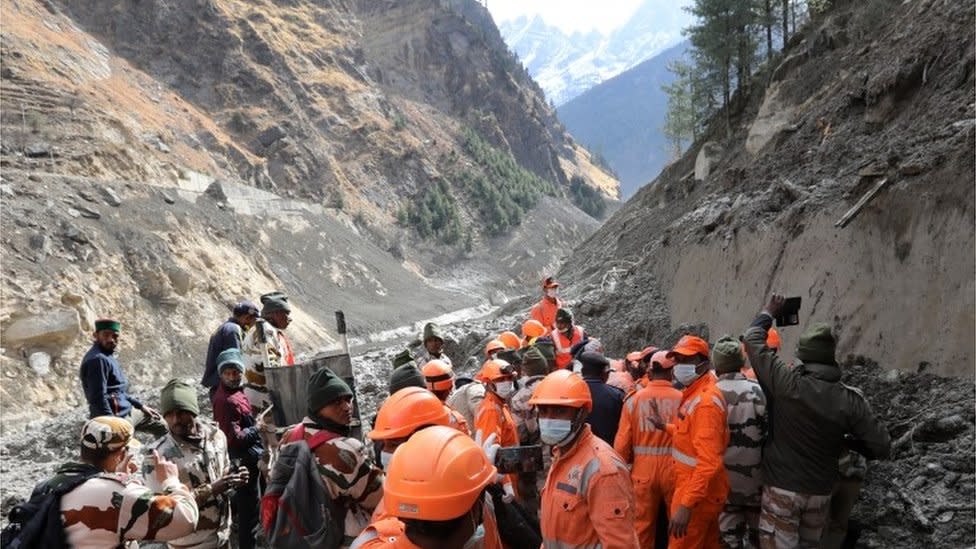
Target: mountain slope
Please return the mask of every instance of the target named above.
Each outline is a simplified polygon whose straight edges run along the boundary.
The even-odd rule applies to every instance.
[[[627,71],[597,85],[559,107],[558,112],[560,119],[575,138],[589,149],[600,153],[620,178],[622,196],[628,198],[641,186],[651,181],[672,158],[667,141],[662,131],[667,110],[667,95],[660,87],[674,81],[674,76],[667,68],[671,61],[681,58],[688,47],[688,42],[682,42]]]
[[[597,168],[560,125],[535,84],[512,59],[483,7],[474,1],[342,2],[325,4],[313,1],[165,0],[150,3],[92,0],[26,0],[2,3],[0,108],[2,184],[2,365],[8,380],[0,390],[5,400],[40,407],[3,408],[4,415],[69,406],[81,398],[74,374],[96,316],[118,315],[125,325],[121,352],[134,385],[150,388],[174,375],[198,376],[209,335],[235,301],[279,288],[292,296],[296,322],[289,328],[299,353],[313,352],[330,343],[334,310],[345,309],[354,335],[360,337],[514,294],[553,270],[573,242],[580,242],[599,225],[567,199],[570,178],[577,175],[614,198],[618,182]],[[522,225],[497,235],[483,229],[484,209],[465,180],[496,168],[470,152],[465,140],[477,134],[496,158],[506,159],[506,176],[549,189],[524,213]],[[426,200],[447,208],[468,243],[419,238],[416,227],[400,223],[397,213]]]
[[[886,18],[876,18],[876,9],[858,2],[842,3],[812,23],[795,39],[780,66],[753,79],[753,92],[731,116],[732,136],[727,142],[698,143],[682,159],[664,171],[653,185],[644,187],[573,254],[559,276],[575,294],[582,323],[605,336],[615,354],[652,343],[665,346],[682,326],[706,322],[713,339],[724,333],[740,333],[772,290],[802,297],[801,326],[782,330],[784,355],[791,356],[801,330],[812,321],[829,321],[839,332],[838,357],[864,356],[892,369],[971,376],[974,357],[971,335],[976,328],[974,297],[974,156],[976,152],[976,98],[974,94],[974,3],[887,3]],[[882,190],[845,225],[837,222],[875,186]],[[711,139],[721,137],[721,120],[712,125]]]
[[[679,3],[645,0],[630,18],[619,28],[606,35],[593,31],[586,33],[577,32],[568,35],[556,27],[549,25],[539,16],[518,18],[500,23],[499,28],[510,48],[517,53],[523,64],[545,92],[547,98],[559,107],[592,87],[633,67],[679,42],[682,28],[688,24],[689,19]]]

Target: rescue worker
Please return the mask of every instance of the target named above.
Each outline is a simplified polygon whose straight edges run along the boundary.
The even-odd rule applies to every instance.
[[[313,449],[320,475],[329,496],[341,507],[345,508],[344,527],[345,535],[342,547],[348,547],[354,538],[369,524],[370,516],[382,497],[383,472],[373,464],[361,440],[349,436],[352,417],[352,406],[353,392],[345,382],[328,368],[322,368],[311,375],[307,387],[307,415],[299,424],[288,429],[282,437],[282,444],[287,444],[302,438],[306,441],[324,429],[335,436]]]
[[[610,364],[611,370],[607,380],[607,384],[622,390],[625,396],[630,394],[635,391],[635,386],[634,381],[631,376],[626,367],[626,361],[621,359],[611,359]]]
[[[594,435],[612,445],[615,439],[620,420],[624,394],[621,390],[606,383],[610,370],[610,363],[603,354],[588,351],[583,353],[578,357],[581,364],[581,374],[590,391],[592,403],[592,408],[585,420],[590,427]]]
[[[667,351],[658,351],[650,359],[649,384],[635,393],[625,401],[614,446],[619,455],[628,463],[632,464],[631,473],[635,495],[635,524],[641,548],[667,547],[667,519],[674,489],[674,473],[671,436],[666,429],[660,429],[647,419],[652,414],[652,409],[657,411],[664,423],[671,423],[683,395],[672,386],[672,370],[675,362],[667,356]],[[663,514],[664,522],[659,528],[658,520]]]
[[[667,355],[676,361],[673,370],[674,380],[683,387],[682,400],[672,422],[665,425],[653,408],[649,419],[659,428],[665,428],[672,437],[672,454],[675,472],[675,489],[671,505],[669,531],[670,535],[669,548],[719,548],[719,527],[718,520],[728,494],[729,487],[723,459],[729,440],[725,402],[709,364],[709,348],[707,342],[697,336],[684,335]]]
[[[497,339],[491,339],[486,345],[485,349],[485,353],[486,359],[490,359],[495,358],[498,352],[506,350],[506,345],[501,341]]]
[[[556,314],[556,329],[552,334],[553,343],[555,348],[555,361],[557,369],[562,369],[570,367],[573,360],[571,349],[576,345],[582,343],[586,338],[586,334],[581,326],[574,325],[572,313],[568,309],[560,308]]]
[[[519,387],[510,400],[510,410],[516,425],[520,445],[540,445],[537,409],[528,403],[536,386],[548,372],[548,363],[540,351],[534,347],[529,347],[523,355],[522,376],[519,380]],[[543,470],[535,472],[521,472],[517,479],[517,491],[525,509],[538,521],[538,511],[541,503],[539,497],[544,486],[547,473],[551,464],[551,449],[543,444]]]
[[[207,354],[205,362],[205,369],[201,384],[209,389],[209,393],[211,401],[219,385],[219,376],[217,372],[217,356],[223,351],[230,348],[241,348],[245,334],[255,322],[259,311],[256,305],[249,301],[242,301],[233,308],[232,314],[212,335],[209,341]]]
[[[124,419],[112,416],[100,416],[89,420],[82,428],[80,443],[80,461],[63,464],[52,478],[37,484],[31,498],[38,497],[72,477],[83,475],[88,479],[60,498],[60,507],[65,542],[68,547],[99,549],[113,549],[125,546],[132,540],[154,540],[164,542],[189,536],[196,527],[199,516],[198,506],[192,493],[180,481],[176,464],[155,452],[150,458],[154,467],[155,482],[161,491],[155,492],[141,483],[135,473],[135,453],[140,445],[133,435],[133,426]]]
[[[758,527],[760,509],[762,481],[760,469],[763,442],[766,434],[766,401],[763,391],[757,382],[747,379],[741,370],[745,363],[741,343],[733,336],[722,336],[712,348],[711,361],[718,377],[717,386],[725,398],[730,442],[723,457],[730,488],[726,503],[719,519],[721,546],[727,549],[736,549],[759,546]]]
[[[260,478],[259,465],[264,454],[260,430],[252,413],[252,409],[243,389],[244,360],[239,350],[231,348],[224,351],[218,356],[217,363],[221,384],[215,393],[213,401],[213,411],[216,422],[227,440],[228,452],[231,461],[245,467],[249,473],[247,483],[236,489],[231,502],[234,520],[237,525],[238,545],[239,549],[252,549],[255,545],[254,530],[258,523],[259,482]]]
[[[522,346],[527,347],[533,345],[537,339],[546,335],[548,331],[542,323],[533,318],[525,321],[521,327],[522,339]]]
[[[82,387],[88,404],[89,418],[104,416],[114,416],[127,419],[136,429],[150,433],[157,437],[166,433],[166,427],[157,411],[141,402],[129,393],[129,383],[115,354],[119,339],[121,324],[117,319],[100,319],[95,321],[92,346],[83,357],[79,371]]]
[[[485,362],[479,374],[486,388],[486,394],[479,407],[475,417],[474,428],[476,434],[480,434],[482,441],[494,433],[496,442],[502,447],[519,446],[519,439],[517,429],[508,404],[515,391],[514,383],[515,377],[512,368],[507,362],[493,359]],[[509,499],[515,496],[514,486],[517,480],[516,475],[510,474],[503,485],[506,495]]]
[[[422,340],[423,350],[415,357],[415,361],[418,365],[422,365],[433,360],[441,360],[452,366],[451,360],[444,352],[444,346],[445,342],[442,331],[438,325],[432,322],[428,322],[423,329]]]
[[[634,492],[626,466],[610,446],[593,434],[584,419],[593,407],[589,389],[581,377],[567,370],[558,370],[549,374],[537,385],[529,404],[536,406],[539,414],[540,437],[542,442],[553,447],[553,462],[542,494],[541,525],[544,549],[599,547],[605,549],[632,549],[638,547],[634,523]]]
[[[246,334],[241,348],[245,361],[245,378],[244,391],[255,415],[259,414],[271,404],[270,395],[266,385],[266,379],[263,372],[265,367],[276,367],[291,366],[295,364],[294,355],[290,341],[284,332],[291,322],[291,308],[286,297],[279,293],[274,293],[261,296],[262,305],[261,316]]]
[[[214,424],[200,417],[196,391],[190,384],[173,379],[161,391],[160,410],[169,429],[168,433],[147,446],[142,453],[148,458],[143,461],[142,474],[145,484],[156,492],[162,492],[163,488],[156,481],[156,464],[149,458],[154,452],[175,464],[178,469],[180,482],[191,489],[199,510],[199,520],[192,534],[170,541],[170,547],[184,549],[212,549],[228,547],[231,527],[231,510],[227,492],[247,484],[250,476],[246,467],[231,469],[225,434]]]
[[[533,306],[530,312],[530,318],[537,321],[549,332],[554,331],[556,323],[556,313],[563,305],[558,296],[558,290],[560,285],[553,277],[549,276],[543,279],[542,284],[542,288],[543,296],[537,304]]]
[[[743,336],[747,355],[769,404],[771,431],[763,447],[762,474],[764,484],[759,528],[761,547],[766,548],[797,547],[818,547],[827,513],[830,494],[838,475],[837,465],[844,448],[852,448],[869,459],[885,459],[890,453],[891,444],[889,434],[876,418],[863,396],[841,383],[841,372],[835,357],[836,340],[829,325],[814,323],[800,336],[795,354],[796,365],[790,369],[777,354],[767,347],[768,331],[785,302],[783,296],[774,294]]]
[[[652,357],[657,351],[657,347],[651,346],[647,346],[643,350],[639,351],[634,362],[630,373],[634,380],[635,390],[639,390],[647,386],[649,382],[647,375]]]
[[[498,476],[491,457],[471,438],[445,426],[432,426],[417,432],[396,449],[392,457],[383,489],[385,505],[393,517],[375,521],[353,542],[351,549],[391,548],[416,549],[502,549],[502,544],[487,488]]]
[[[454,386],[454,374],[453,370],[449,364],[440,360],[433,360],[424,365],[422,372],[423,373],[427,390],[434,394],[444,405],[449,410],[451,417],[452,425],[467,434],[470,434],[469,425],[465,417],[462,413],[451,408],[447,403],[448,398],[451,394]]]

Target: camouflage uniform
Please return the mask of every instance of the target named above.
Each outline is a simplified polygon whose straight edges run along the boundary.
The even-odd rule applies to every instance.
[[[244,391],[252,407],[255,417],[271,404],[270,396],[266,387],[266,381],[263,371],[266,366],[271,367],[289,366],[294,364],[294,356],[290,342],[284,332],[277,329],[264,319],[258,319],[255,325],[251,327],[244,338],[241,348],[245,364],[245,378]],[[266,344],[260,343],[259,332],[263,329]],[[265,366],[265,348],[266,346],[269,364]]]
[[[723,547],[736,549],[745,547],[744,540],[748,537],[754,547],[758,545],[758,526],[761,507],[761,495],[762,483],[760,467],[762,456],[762,446],[766,431],[766,399],[759,384],[746,378],[740,371],[718,375],[717,385],[726,400],[730,441],[723,459],[728,476],[730,489],[725,506],[719,518],[720,540]]]
[[[346,509],[345,520],[345,538],[341,547],[347,548],[356,537],[369,525],[371,514],[381,500],[383,493],[382,489],[384,474],[370,459],[362,442],[352,437],[339,436],[324,443],[314,450],[318,464],[319,472],[330,497]],[[323,429],[307,416],[302,422],[307,440]],[[282,436],[282,441],[290,441],[291,429]]]
[[[794,548],[819,548],[819,538],[824,525],[829,504],[830,495],[812,495],[795,492],[767,485],[763,489],[761,506],[762,510],[759,524],[761,549]]]
[[[212,422],[197,418],[197,427],[201,439],[196,443],[174,437],[171,432],[148,445],[144,453],[149,456],[154,450],[178,466],[180,481],[191,488],[199,507],[199,520],[195,531],[191,535],[169,541],[170,548],[213,549],[227,545],[230,532],[230,499],[225,495],[215,496],[211,495],[211,484],[229,472],[230,466],[226,437]],[[147,486],[157,488],[152,460],[146,459],[141,472]]]
[[[518,492],[523,505],[537,521],[541,503],[540,494],[545,485],[547,474],[551,466],[552,460],[551,447],[541,443],[538,422],[538,413],[534,406],[529,406],[528,402],[537,383],[543,379],[544,375],[524,377],[519,380],[521,386],[510,399],[509,405],[518,433],[520,444],[525,445],[543,445],[543,470],[533,473],[519,473],[518,478]]]
[[[114,549],[118,547],[138,547],[134,540],[149,540],[166,541],[180,538],[191,533],[198,519],[198,509],[192,494],[175,477],[167,482],[160,493],[155,493],[141,483],[137,477],[122,473],[109,473],[103,472],[88,480],[61,498],[61,514],[68,546],[78,549]],[[69,463],[60,468],[50,483],[55,484],[62,475],[84,474],[85,468],[91,468],[89,464]]]

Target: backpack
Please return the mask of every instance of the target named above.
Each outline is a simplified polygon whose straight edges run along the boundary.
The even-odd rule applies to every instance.
[[[304,425],[299,424],[288,438],[288,442],[281,447],[270,475],[267,489],[261,499],[261,524],[269,544],[276,549],[336,549],[342,544],[344,536],[344,520],[345,510],[339,508],[329,495],[318,471],[318,463],[313,451],[318,447],[340,435],[323,430],[306,441]]]
[[[69,475],[56,483],[49,482],[32,494],[29,500],[19,502],[8,514],[9,523],[0,534],[0,547],[11,549],[60,549],[68,547],[61,515],[60,503],[63,496],[99,473],[97,470],[86,474]]]

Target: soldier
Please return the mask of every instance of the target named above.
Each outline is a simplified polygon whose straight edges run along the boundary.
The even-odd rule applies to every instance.
[[[328,368],[323,368],[312,374],[308,382],[307,399],[308,415],[298,424],[289,428],[282,438],[282,445],[301,439],[308,440],[323,430],[333,436],[313,450],[321,477],[329,496],[345,509],[343,547],[347,547],[369,523],[371,515],[382,497],[383,472],[374,465],[361,441],[350,436],[353,392],[346,383]]]
[[[256,305],[249,301],[242,301],[235,306],[231,317],[224,322],[212,335],[209,342],[205,365],[205,371],[200,384],[208,388],[211,400],[219,385],[219,378],[216,367],[217,356],[223,351],[229,348],[241,348],[245,334],[255,322],[259,311]]]
[[[512,397],[510,403],[510,411],[515,422],[520,445],[537,445],[541,444],[537,410],[528,403],[536,386],[548,372],[548,363],[540,351],[534,347],[528,347],[522,358],[522,376],[519,381],[519,388]],[[521,500],[527,511],[537,520],[541,503],[540,496],[552,459],[550,447],[543,445],[543,470],[536,472],[523,472],[518,475],[517,485]]]
[[[80,376],[84,393],[89,407],[89,417],[114,416],[125,418],[138,430],[148,432],[156,436],[161,436],[166,433],[166,425],[161,421],[160,414],[128,393],[129,383],[115,355],[115,351],[118,343],[121,324],[118,320],[108,319],[100,319],[95,321],[94,341],[92,346],[83,358],[80,369]]]
[[[758,530],[762,482],[760,468],[762,449],[766,428],[766,403],[764,394],[757,382],[747,379],[741,370],[745,362],[740,342],[732,336],[724,336],[717,341],[712,350],[711,361],[718,377],[717,385],[725,398],[730,439],[724,458],[730,489],[725,506],[719,518],[720,541],[722,546],[729,549],[759,546]]]
[[[134,475],[134,452],[140,445],[133,435],[133,426],[124,419],[110,416],[101,416],[89,420],[81,430],[81,462],[64,464],[53,478],[38,485],[34,491],[35,495],[51,490],[69,477],[83,475],[90,478],[61,498],[60,507],[67,545],[71,547],[113,549],[129,545],[127,541],[138,540],[170,541],[192,534],[198,520],[198,507],[192,493],[180,482],[176,465],[154,452],[151,457],[155,472],[155,482],[161,488],[158,494],[146,487]]]
[[[291,322],[291,309],[286,297],[280,293],[264,294],[261,299],[263,305],[261,316],[250,329],[245,337],[241,349],[245,359],[245,379],[244,391],[255,415],[259,414],[271,404],[270,395],[266,386],[266,381],[263,371],[265,367],[293,366],[295,362],[291,344],[284,331]]]
[[[195,531],[190,535],[170,541],[170,547],[184,549],[214,549],[228,546],[230,531],[230,502],[226,492],[247,484],[249,475],[246,467],[231,471],[225,435],[211,422],[198,417],[199,411],[196,392],[192,386],[174,378],[161,391],[160,410],[169,428],[169,433],[147,446],[143,453],[149,456],[154,452],[175,464],[179,471],[179,480],[191,489],[199,509],[199,519]],[[150,460],[144,460],[142,474],[146,485],[156,490],[162,490],[156,482],[156,465]]]
[[[433,360],[440,360],[445,362],[449,365],[453,366],[449,357],[443,352],[444,348],[444,339],[442,331],[437,324],[430,322],[424,326],[422,337],[423,350],[418,355],[415,359],[416,364],[421,365],[425,364]]]

